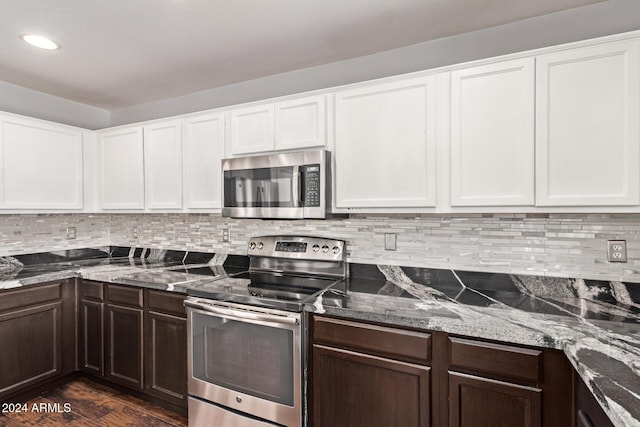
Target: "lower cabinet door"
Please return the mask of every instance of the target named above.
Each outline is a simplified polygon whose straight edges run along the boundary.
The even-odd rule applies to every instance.
[[[78,351],[80,360],[80,370],[93,375],[100,376],[104,376],[104,336],[103,319],[104,305],[102,302],[87,300],[80,300],[79,306],[80,316],[79,315],[80,323],[79,327],[80,333],[79,342],[80,346]]]
[[[187,403],[187,322],[185,318],[149,311],[145,323],[145,389],[147,393],[186,407]]]
[[[62,365],[62,348],[61,344],[62,318],[62,303],[58,301],[42,305],[24,308],[0,315],[0,397],[6,396],[35,384],[55,377],[61,373]]]
[[[535,388],[517,385],[474,376],[449,372],[449,426],[454,427],[541,427],[542,412],[541,407],[542,390]]]
[[[107,309],[107,352],[106,363],[107,369],[105,377],[110,381],[141,390],[143,389],[143,310],[108,304]]]
[[[312,416],[314,426],[335,427],[387,427],[391,426],[414,427],[426,427],[430,425],[430,367],[422,366],[319,345],[313,345],[313,368],[312,391],[313,395]]]

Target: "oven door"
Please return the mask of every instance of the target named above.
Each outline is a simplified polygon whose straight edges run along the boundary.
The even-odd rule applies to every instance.
[[[189,379],[188,388],[191,396],[243,413],[286,426],[302,426],[302,389],[301,314],[214,301],[200,298],[189,297],[185,302],[188,312],[189,335],[188,358]]]

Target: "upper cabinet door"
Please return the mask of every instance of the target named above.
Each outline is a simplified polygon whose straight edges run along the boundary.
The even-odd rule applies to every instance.
[[[451,206],[509,206],[534,204],[534,122],[535,58],[525,58],[454,71],[451,75]]]
[[[341,208],[376,208],[431,207],[435,205],[436,178],[435,139],[435,76],[428,76],[336,92],[335,103],[336,127],[335,131],[336,189],[336,207]]]
[[[82,132],[78,129],[33,119],[6,116],[0,116],[1,131],[0,136],[2,169],[1,180],[3,192],[2,208],[13,209],[83,209],[83,165]]]
[[[542,206],[568,206],[637,205],[639,201],[640,89],[640,59],[639,42],[634,40],[611,43],[553,53],[538,57],[536,75],[536,204]]]
[[[320,147],[326,145],[326,116],[325,95],[319,96],[308,97],[275,103],[275,149],[293,149],[313,147]]]
[[[99,207],[103,209],[144,209],[144,169],[143,146],[143,134],[141,126],[104,132],[99,135],[99,169],[98,184],[101,190],[100,192]]]
[[[189,118],[185,120],[184,161],[184,181],[185,207],[192,209],[221,209],[221,173],[221,159],[223,158],[225,138],[224,113],[218,113]]]
[[[182,120],[174,120],[166,122],[162,122],[144,127],[144,160],[146,207],[150,209],[182,209]]]
[[[235,155],[240,154],[254,153],[273,150],[274,146],[274,108],[273,104],[259,105],[230,111],[230,140],[231,154]]]

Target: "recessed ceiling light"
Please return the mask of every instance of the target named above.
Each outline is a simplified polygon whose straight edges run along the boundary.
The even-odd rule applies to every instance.
[[[31,34],[24,34],[19,37],[27,43],[33,46],[44,49],[51,50],[55,50],[60,48],[59,44],[45,37],[37,35]]]

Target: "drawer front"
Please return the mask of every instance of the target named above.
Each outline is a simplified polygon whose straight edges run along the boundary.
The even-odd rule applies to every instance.
[[[186,317],[186,311],[183,303],[186,296],[182,294],[176,294],[167,292],[152,290],[147,290],[147,305],[149,310],[164,313],[176,315],[182,317]]]
[[[104,297],[104,285],[100,282],[86,281],[82,280],[80,284],[79,289],[79,294],[81,299],[93,299],[103,301]]]
[[[431,334],[399,329],[337,319],[313,316],[313,342],[322,343],[333,346],[344,348],[415,363],[428,364],[431,360]]]
[[[143,308],[143,288],[129,287],[109,284],[107,294],[109,303],[115,303]]]
[[[451,337],[449,338],[450,352],[449,369],[473,373],[493,377],[502,380],[509,380],[529,384],[540,384],[542,377],[542,351],[500,344],[489,343]]]
[[[0,292],[0,312],[42,303],[61,299],[61,283],[59,282],[49,284],[30,286],[13,290]]]

